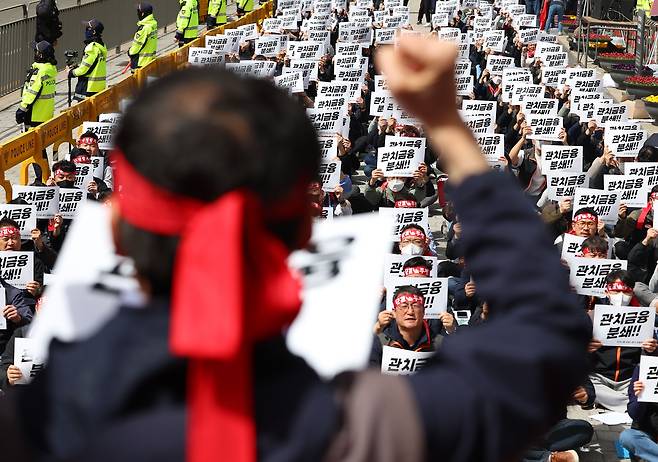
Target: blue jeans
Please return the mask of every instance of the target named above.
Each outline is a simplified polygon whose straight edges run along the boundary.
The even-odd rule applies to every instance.
[[[564,7],[561,5],[550,5],[546,22],[545,26],[545,30],[547,33],[554,20],[555,16],[557,16],[558,28],[558,32],[561,33],[562,31],[562,26],[561,21],[564,14]]]
[[[541,3],[541,0],[526,0],[526,13],[529,14],[539,14],[540,7]]]
[[[649,461],[654,460],[658,460],[658,444],[651,439],[647,434],[639,430],[631,429],[627,429],[622,432],[619,439],[621,444],[634,456]]]

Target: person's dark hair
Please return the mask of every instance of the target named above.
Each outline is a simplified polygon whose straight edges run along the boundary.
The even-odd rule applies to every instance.
[[[53,172],[57,170],[61,170],[64,172],[68,173],[72,173],[76,171],[76,165],[72,162],[67,160],[63,160],[53,164],[52,169]]]
[[[403,265],[403,269],[414,267],[424,267],[431,271],[433,265],[431,260],[428,260],[420,256],[416,256],[407,260]]]
[[[651,194],[656,193],[658,193],[658,185],[655,185],[647,194],[647,201],[650,200]]]
[[[214,68],[193,68],[171,74],[158,80],[144,89],[130,106],[122,118],[115,142],[130,164],[150,182],[175,194],[209,202],[234,189],[243,188],[256,194],[266,207],[288,196],[300,182],[309,181],[317,175],[321,153],[314,128],[301,107],[286,93],[264,80],[240,77],[228,71]],[[177,237],[167,237],[138,229],[121,220],[119,228],[121,250],[133,258],[139,274],[150,282],[152,294],[168,295],[170,291],[172,267],[178,242]],[[270,230],[292,249],[296,244],[299,219],[267,224]]]
[[[12,227],[20,229],[20,225],[14,220],[10,218],[5,217],[0,219],[0,228],[5,227]]]
[[[609,246],[608,241],[598,235],[594,235],[584,240],[581,246],[581,251],[587,249],[593,253],[602,253],[607,254]]]
[[[613,283],[618,280],[621,280],[623,283],[632,288],[634,287],[635,282],[628,271],[624,270],[617,270],[609,273],[606,277],[605,281],[606,285]]]
[[[96,133],[95,133],[92,131],[87,131],[81,135],[78,139],[85,138],[92,138],[96,140],[97,142],[99,139],[99,138]]]
[[[406,225],[400,229],[400,234],[401,234],[408,229],[417,229],[421,231],[427,236],[427,233],[425,229],[421,226],[414,223]]]
[[[80,148],[73,148],[69,154],[71,162],[72,161],[79,156],[85,156],[89,158],[90,154],[87,150]]]
[[[639,151],[637,157],[637,162],[658,162],[658,149],[654,146],[648,145],[644,145]]]
[[[585,207],[580,209],[579,209],[575,212],[573,216],[575,217],[576,216],[583,213],[591,214],[597,217],[598,219],[598,212],[593,208],[589,207]]]
[[[29,205],[31,204],[22,197],[16,197],[9,201],[8,204],[17,205]]]
[[[442,210],[442,215],[447,221],[452,222],[456,219],[456,212],[453,203],[449,201],[444,206]]]
[[[413,295],[417,295],[423,297],[424,300],[424,295],[420,289],[414,286],[408,285],[404,285],[406,286],[402,286],[398,287],[393,296],[393,300],[395,300],[400,294],[404,293]]]

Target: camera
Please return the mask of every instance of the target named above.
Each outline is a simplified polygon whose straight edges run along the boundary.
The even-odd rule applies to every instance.
[[[66,59],[66,65],[70,67],[74,62],[74,61],[78,56],[78,51],[72,50],[67,50],[63,53]]]

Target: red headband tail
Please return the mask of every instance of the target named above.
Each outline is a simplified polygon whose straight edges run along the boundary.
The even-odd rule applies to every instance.
[[[170,343],[173,354],[189,357],[188,387],[187,462],[208,462],[221,454],[223,460],[256,461],[256,435],[253,414],[253,394],[251,378],[251,353],[254,342],[277,334],[295,318],[300,306],[300,283],[287,266],[288,251],[284,244],[266,229],[261,201],[254,195],[244,190],[231,191],[209,204],[176,195],[161,189],[142,178],[120,154],[115,153],[118,182],[123,188],[119,195],[120,213],[129,223],[152,232],[168,235],[181,235],[174,268]],[[227,246],[208,245],[207,239],[210,232],[220,241],[232,244]]]

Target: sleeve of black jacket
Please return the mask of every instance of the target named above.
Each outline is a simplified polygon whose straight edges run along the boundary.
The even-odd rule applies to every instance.
[[[587,371],[586,346],[591,333],[582,310],[577,310],[575,297],[570,293],[567,274],[562,267],[544,226],[518,188],[510,179],[494,172],[466,179],[453,194],[456,209],[463,227],[463,247],[465,256],[481,297],[489,302],[492,317],[488,323],[447,338],[431,365],[409,379],[415,395],[426,432],[427,452],[443,460],[474,462],[512,460],[532,438],[538,436],[560,417],[572,391],[583,381]]]
[[[3,280],[1,285],[5,288],[6,298],[6,303],[9,305],[13,305],[22,319],[18,325],[22,326],[28,324],[32,321],[35,311],[35,307],[36,301],[27,292],[17,288],[7,283]]]

